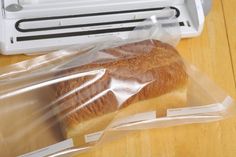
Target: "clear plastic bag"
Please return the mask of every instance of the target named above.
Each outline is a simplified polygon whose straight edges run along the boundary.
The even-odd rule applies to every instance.
[[[193,123],[199,123],[220,120],[234,113],[234,100],[217,87],[194,67],[184,61],[173,47],[168,44],[176,45],[180,38],[180,29],[174,18],[162,19],[158,16],[153,16],[138,27],[126,37],[117,35],[88,45],[74,45],[69,48],[41,56],[37,58],[19,63],[0,69],[0,153],[4,156],[17,156],[26,154],[22,156],[61,156],[84,152],[105,141],[112,141],[117,135],[122,135],[129,131]],[[167,10],[163,14],[172,13]]]

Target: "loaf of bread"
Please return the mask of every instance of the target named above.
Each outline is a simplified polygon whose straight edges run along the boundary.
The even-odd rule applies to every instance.
[[[68,76],[75,76],[77,77],[60,83],[55,85],[56,94],[58,101],[56,106],[57,114],[65,136],[69,138],[73,137],[74,141],[77,145],[82,145],[86,143],[84,136],[104,129],[114,120],[139,113],[151,111],[156,111],[158,117],[166,116],[167,109],[182,107],[186,105],[188,77],[186,73],[184,64],[178,52],[170,45],[154,40],[149,40],[125,45],[120,47],[107,49],[99,52],[101,55],[108,56],[103,59],[97,60],[79,67],[62,71],[59,75]]]

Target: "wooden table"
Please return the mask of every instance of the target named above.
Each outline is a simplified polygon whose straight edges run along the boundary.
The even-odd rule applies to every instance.
[[[105,145],[101,148],[92,152],[81,155],[83,157],[93,157],[91,156],[102,157],[154,157],[236,157],[236,116],[219,122],[204,124],[195,124],[175,127],[149,130],[138,132],[120,139],[117,141]],[[233,14],[236,7],[236,0],[214,0],[213,10],[207,18],[206,25],[203,34],[198,38],[182,40],[178,47],[178,49],[185,58],[194,64],[205,73],[232,96],[236,99],[236,75],[236,38],[235,34],[236,22],[236,16]],[[13,56],[9,57],[5,56],[0,56],[0,66],[6,65],[30,58],[31,57],[21,56]]]

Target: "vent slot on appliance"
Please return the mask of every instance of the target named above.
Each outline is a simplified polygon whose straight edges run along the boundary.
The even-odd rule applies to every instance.
[[[42,18],[24,19],[20,20],[16,23],[15,27],[17,31],[22,32],[31,32],[42,31],[55,30],[62,29],[77,28],[88,27],[97,26],[110,25],[119,24],[134,23],[143,22],[145,19],[146,18],[127,20],[122,20],[116,21],[88,23],[84,24],[66,25],[62,25],[60,20],[74,19],[79,18],[91,17],[108,16],[118,14],[137,13],[141,12],[144,13],[144,12],[157,11],[165,9],[166,8],[163,7],[159,8],[151,8],[147,9],[129,10],[119,11],[107,12],[95,13],[76,15],[67,16],[49,17]],[[40,23],[47,22],[49,26],[50,25],[50,21],[52,26],[44,27],[46,26],[39,27],[27,28],[21,27],[28,24],[26,23]],[[180,12],[178,8],[174,7],[170,7],[170,9],[175,11],[175,17],[179,18],[178,17],[180,16]],[[166,16],[168,17],[160,17],[160,19],[168,19],[170,15]],[[54,21],[57,20],[59,21]]]
[[[76,15],[66,16],[49,17],[28,19],[23,19],[18,21],[15,26],[18,31],[22,33],[31,32],[36,32],[34,35],[25,35],[17,37],[16,40],[17,42],[37,40],[48,39],[62,38],[69,37],[83,36],[100,35],[106,34],[128,32],[132,31],[154,13],[160,13],[159,18],[157,14],[157,20],[166,21],[162,23],[163,27],[172,27],[172,23],[168,20],[174,18],[174,17],[178,18],[180,15],[180,10],[175,7],[168,7],[171,9],[167,9],[164,7],[159,8],[152,8],[133,10],[128,10],[107,12],[93,13]],[[150,28],[151,25],[144,23],[146,29]],[[66,30],[63,32],[55,32],[55,30],[60,30],[64,29]],[[72,21],[72,24],[66,22],[67,20]],[[184,26],[182,21],[178,25]],[[42,31],[46,31],[42,33],[44,34],[36,33]],[[113,18],[111,20],[107,19],[107,17]],[[53,33],[47,32],[51,30]],[[163,14],[164,10],[167,12]],[[126,16],[129,14],[128,19]],[[170,23],[166,23],[167,20]],[[77,22],[75,25],[73,22]]]

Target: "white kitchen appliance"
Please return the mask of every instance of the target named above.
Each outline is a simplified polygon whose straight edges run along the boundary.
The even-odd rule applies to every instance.
[[[128,0],[1,0],[0,3],[1,10],[0,19],[0,43],[1,53],[7,55],[23,53],[30,53],[54,50],[78,43],[86,43],[94,41],[104,37],[116,34],[120,36],[126,35],[136,27],[140,23],[151,16],[160,14],[164,8],[168,7],[173,10],[181,28],[181,37],[185,38],[197,36],[202,32],[205,16],[209,11],[211,4],[211,0]]]

